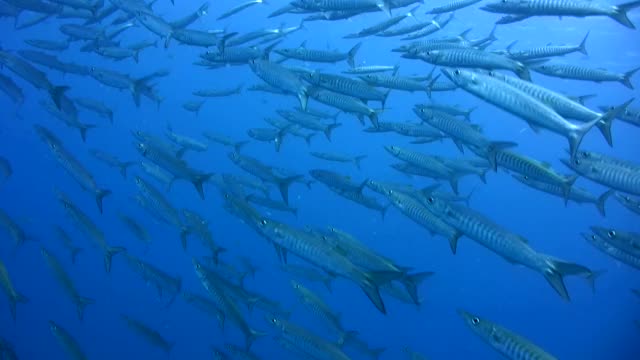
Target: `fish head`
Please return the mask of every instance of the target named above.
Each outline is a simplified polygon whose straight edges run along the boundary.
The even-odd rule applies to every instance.
[[[494,13],[502,13],[509,10],[514,10],[520,7],[520,4],[526,3],[528,1],[516,0],[499,0],[492,3],[488,3],[481,7],[480,8],[481,10]]]
[[[494,343],[490,338],[494,333],[494,327],[492,323],[488,322],[476,315],[461,309],[458,309],[457,312],[462,318],[467,325],[478,335],[483,338],[488,340],[490,343]]]
[[[378,76],[374,74],[368,74],[360,76],[359,77],[360,79],[364,81],[369,83],[378,81]]]
[[[413,110],[416,115],[421,119],[425,121],[429,120],[433,118],[434,113],[433,109],[428,108],[424,106],[415,106]]]
[[[441,71],[444,75],[456,85],[460,87],[470,84],[477,83],[476,75],[473,72],[459,68],[442,68]]]
[[[615,240],[619,237],[616,231],[612,228],[607,228],[596,226],[589,227],[595,234],[604,239]]]
[[[401,153],[402,149],[400,147],[392,145],[388,146],[386,146],[384,147],[386,151],[395,156],[397,156]]]
[[[141,142],[134,143],[134,147],[135,145],[137,151],[143,156],[146,156],[149,150],[149,146],[146,143],[142,142]]]
[[[290,283],[293,289],[297,291],[301,290],[303,287],[300,283],[294,280],[290,280]]]
[[[283,330],[285,326],[285,325],[282,319],[278,318],[275,314],[265,314],[264,317],[265,321],[271,326],[277,329],[279,329]]]
[[[59,327],[54,321],[50,320],[49,321],[49,327],[52,332],[52,333],[57,334],[59,333],[60,329]]]

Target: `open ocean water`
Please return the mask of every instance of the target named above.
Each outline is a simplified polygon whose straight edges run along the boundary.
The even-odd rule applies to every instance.
[[[139,176],[163,193],[184,222],[182,208],[202,215],[216,245],[226,248],[219,260],[243,272],[249,262],[257,271],[243,280],[246,289],[279,304],[278,318],[290,313],[289,321],[335,344],[338,335],[303,305],[290,282],[293,278],[323,299],[347,331],[353,331],[370,349],[384,349],[379,359],[410,359],[407,348],[429,359],[493,359],[502,356],[472,331],[457,312],[460,308],[515,332],[559,359],[640,359],[640,297],[631,291],[640,288],[639,270],[608,256],[581,238],[593,225],[640,234],[640,218],[611,196],[606,203],[606,218],[591,204],[563,203],[563,199],[524,186],[503,169],[486,173],[486,185],[475,175],[460,178],[460,195],[471,194],[469,207],[506,229],[525,238],[536,251],[585,266],[597,273],[594,292],[580,275],[564,278],[571,300],[565,302],[539,273],[508,261],[463,235],[453,256],[445,238],[429,231],[391,205],[384,215],[338,195],[320,182],[291,184],[288,193],[289,205],[297,210],[297,215],[252,205],[264,216],[311,235],[332,226],[353,235],[369,248],[414,272],[434,272],[418,285],[419,305],[403,302],[382,292],[387,314],[379,312],[357,284],[340,276],[331,281],[331,292],[322,284],[284,272],[274,246],[245,220],[228,211],[228,205],[230,190],[207,181],[203,200],[189,181],[176,180],[169,190],[138,166],[145,158],[135,147],[144,142],[132,136],[137,130],[154,135],[168,143],[167,129],[209,145],[205,152],[187,151],[182,158],[190,168],[206,173],[252,176],[229,160],[233,148],[208,141],[203,132],[222,134],[236,141],[249,141],[238,152],[311,181],[310,169],[327,169],[350,177],[358,185],[366,179],[409,184],[421,189],[438,182],[424,177],[406,176],[389,166],[400,161],[384,149],[391,145],[448,158],[474,158],[468,147],[462,154],[450,139],[411,145],[413,139],[390,132],[376,133],[362,131],[373,125],[365,116],[363,126],[353,114],[340,113],[330,141],[319,131],[309,142],[285,132],[279,152],[272,143],[256,141],[247,135],[249,129],[271,127],[263,119],[280,117],[275,111],[300,106],[295,95],[280,95],[247,90],[253,85],[265,83],[246,65],[211,68],[194,65],[201,53],[220,50],[182,44],[174,39],[167,43],[136,20],[144,12],[132,12],[131,26],[116,37],[113,47],[122,47],[145,39],[158,44],[140,51],[138,63],[130,57],[119,62],[79,48],[91,41],[72,41],[66,50],[50,51],[29,47],[25,39],[66,40],[58,28],[65,24],[83,25],[85,18],[62,18],[57,12],[37,25],[18,30],[14,27],[41,15],[25,9],[16,19],[5,15],[0,21],[0,47],[14,56],[21,50],[40,50],[89,69],[87,74],[65,74],[36,63],[52,84],[68,86],[66,97],[97,99],[113,111],[113,122],[79,106],[76,120],[91,125],[84,143],[77,129],[65,125],[40,104],[46,102],[56,111],[46,91],[37,89],[2,63],[0,74],[10,77],[22,90],[25,101],[20,104],[0,94],[0,156],[9,161],[13,173],[0,183],[0,210],[13,220],[13,226],[3,219],[0,228],[0,258],[16,291],[29,301],[17,304],[15,321],[10,310],[10,294],[0,294],[0,359],[11,359],[7,346],[23,359],[211,359],[213,347],[229,352],[226,343],[245,348],[245,337],[230,314],[226,314],[223,330],[215,316],[201,311],[185,300],[185,295],[159,290],[154,280],[142,277],[133,262],[139,258],[181,281],[179,291],[212,299],[194,270],[193,258],[215,269],[205,258],[212,253],[195,234],[189,234],[186,249],[181,246],[179,230],[140,207],[135,198],[142,194],[134,179]],[[547,16],[496,26],[495,40],[485,51],[501,50],[517,39],[513,50],[564,44],[578,44],[588,31],[587,54],[575,53],[549,60],[624,73],[640,65],[640,34],[606,17],[577,18]],[[475,109],[469,117],[488,139],[518,143],[512,150],[550,164],[561,175],[573,172],[559,161],[568,157],[566,138],[545,130],[536,133],[523,120],[462,90],[432,93],[392,90],[378,121],[419,123],[413,105],[431,102]],[[275,49],[298,47],[303,41],[308,49],[347,51],[359,41],[363,44],[355,56],[355,65],[399,65],[398,76],[428,76],[434,66],[420,60],[406,59],[390,49],[409,42],[396,37],[342,38],[389,17],[383,11],[373,11],[340,21],[304,21],[304,28],[280,39]],[[239,1],[211,1],[207,13],[187,28],[244,33],[261,29],[297,26],[306,14],[267,15],[287,3],[276,0],[250,7],[226,19],[215,19]],[[267,334],[256,339],[250,349],[260,359],[340,359],[337,354],[313,353],[268,324],[269,312],[257,304],[250,312],[245,301],[225,290],[225,299],[233,304],[250,327]],[[570,96],[594,95],[585,106],[618,105],[636,97],[628,109],[640,108],[640,75],[630,78],[635,90],[618,83],[559,79],[531,71],[534,83]],[[616,119],[612,125],[613,147],[609,147],[596,128],[588,133],[579,149],[602,153],[638,163],[640,128]],[[100,214],[93,197],[61,165],[33,125],[45,126],[93,177],[99,188],[110,190]],[[451,22],[425,39],[454,36],[469,28],[469,40],[485,37],[501,15],[479,10],[488,0],[457,10]],[[103,68],[137,79],[163,69],[169,74],[149,81],[161,99],[159,105],[143,96],[137,108],[128,89],[119,90],[98,82],[88,73]],[[61,191],[103,232],[107,245],[127,248],[114,256],[110,272],[106,273],[102,250],[95,245],[95,238],[76,224],[59,198]],[[203,3],[191,0],[155,1],[151,13],[169,22],[194,12]],[[348,62],[320,63],[290,59],[281,64],[337,74],[349,68]],[[90,154],[93,148],[132,162],[125,177]],[[404,19],[400,25],[431,19],[425,12],[448,1],[438,0],[392,10],[394,16],[420,5],[413,18]],[[92,299],[81,321],[59,271],[65,272],[79,295]],[[358,170],[353,163],[328,162],[309,155],[310,151],[366,156]],[[137,239],[121,220],[122,213],[134,219],[148,232],[148,245]],[[207,99],[192,96],[192,91],[229,89],[242,85],[241,93]],[[53,335],[51,321],[73,336],[84,355],[68,351],[69,342]],[[69,250],[63,246],[55,226],[63,228],[81,251],[73,264]],[[310,267],[322,274],[329,261],[314,265],[288,250],[287,263]],[[609,189],[580,176],[575,184],[598,196]],[[92,27],[112,32],[114,19],[127,14],[121,9]],[[352,359],[376,358],[346,345],[343,351]],[[207,100],[197,114],[184,110],[183,103]],[[308,107],[332,113],[338,111],[310,99]],[[124,320],[124,314],[157,332],[149,333]],[[389,205],[387,198],[366,187],[363,193]],[[629,10],[630,20],[640,27],[640,9]],[[42,248],[58,258],[59,269],[45,259]],[[15,225],[24,231],[25,242],[16,244]],[[271,198],[281,200],[279,189],[268,184]],[[172,347],[168,352],[158,345],[157,333]],[[3,0],[2,4],[34,4],[25,0]],[[333,256],[347,258],[350,253],[336,250]],[[448,181],[442,181],[439,190],[450,191]],[[372,109],[381,109],[378,101],[370,101]],[[283,58],[272,51],[271,62]],[[246,188],[245,195],[262,192]],[[291,349],[282,347],[283,335]],[[117,3],[106,1],[102,10]]]

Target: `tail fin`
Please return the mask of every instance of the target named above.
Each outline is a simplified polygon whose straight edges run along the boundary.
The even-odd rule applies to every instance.
[[[303,87],[298,93],[297,96],[299,100],[300,104],[301,107],[303,111],[306,111],[308,102],[308,96],[306,88]]]
[[[614,20],[626,27],[633,29],[635,29],[634,24],[630,20],[627,15],[627,11],[640,6],[640,0],[637,0],[615,6],[614,7],[614,13],[608,16]]]
[[[77,255],[84,250],[81,248],[73,248],[71,251],[71,258],[72,264],[74,264],[76,263]]]
[[[14,293],[16,294],[9,299],[10,310],[14,323],[16,320],[16,309],[17,303],[25,304],[29,302],[28,298],[18,293]]]
[[[607,142],[611,146],[613,146],[611,131],[611,125],[614,119],[618,117],[620,114],[625,112],[627,107],[635,100],[633,98],[618,106],[612,108],[598,118],[599,120],[596,126],[597,126],[600,131]]]
[[[403,285],[412,299],[416,305],[420,305],[420,300],[418,295],[417,290],[422,281],[428,277],[434,274],[433,272],[419,272],[421,273],[410,274],[406,274],[400,281]]]
[[[70,88],[67,86],[54,86],[53,88],[49,90],[49,93],[52,99],[52,100],[58,109],[61,110],[61,97],[65,95],[63,94]]]
[[[583,54],[588,56],[588,53],[586,47],[586,42],[590,33],[590,31],[589,30],[586,34],[578,47],[577,51]]]
[[[203,187],[203,183],[209,180],[214,174],[212,173],[207,173],[205,174],[199,174],[194,177],[191,181],[196,189],[201,198],[201,199],[205,199]]]
[[[79,129],[81,137],[83,142],[86,142],[86,135],[88,130],[98,127],[96,125],[90,124],[83,124]]]
[[[93,304],[96,302],[93,299],[80,296],[78,296],[75,300],[76,307],[79,320],[82,321],[84,316],[84,312],[87,305]]]
[[[326,137],[330,142],[331,140],[331,134],[334,129],[342,125],[338,123],[334,123],[327,126],[327,127],[324,131],[324,133]]]
[[[285,178],[278,181],[278,187],[284,202],[288,205],[289,204],[288,199],[288,189],[291,184],[296,181],[303,179],[305,177],[302,175],[297,175]]]
[[[354,162],[357,169],[360,170],[361,168],[361,161],[366,158],[367,158],[367,155],[359,155],[361,156],[357,156],[354,158]]]
[[[355,56],[363,43],[359,42],[350,49],[348,53],[347,61],[351,68],[355,67]]]
[[[266,336],[269,334],[268,333],[255,330],[256,329],[249,328],[249,333],[245,335],[245,345],[247,350],[251,347],[252,343],[258,338],[261,337]]]
[[[186,250],[187,246],[187,238],[188,236],[191,232],[192,231],[185,227],[182,227],[180,230],[180,237],[181,243],[183,250]]]
[[[239,141],[234,144],[234,148],[236,152],[239,152],[241,149],[243,147],[250,142],[248,141]]]
[[[380,295],[379,286],[389,283],[391,281],[402,278],[405,274],[399,271],[374,271],[366,273],[364,279],[359,284],[362,289],[373,304],[381,313],[386,314],[386,309],[383,301]]]
[[[106,252],[104,256],[104,261],[105,269],[107,273],[110,273],[112,261],[113,256],[114,256],[122,252],[124,252],[127,250],[123,247],[111,247],[106,250]]]
[[[578,175],[569,175],[571,176],[566,176],[561,185],[563,194],[563,198],[565,199],[565,204],[566,206],[566,202],[569,198],[571,191],[571,189],[573,185],[578,178]]]
[[[121,176],[125,179],[127,179],[127,169],[128,167],[136,164],[135,162],[124,162],[119,165],[120,171]]]
[[[606,216],[605,209],[605,205],[606,201],[611,195],[615,193],[614,189],[610,189],[599,196],[596,203],[595,204],[599,212],[603,217]]]
[[[109,190],[105,189],[98,189],[95,194],[96,202],[98,208],[100,213],[102,214],[103,212],[103,198],[109,195],[113,193]]]
[[[625,73],[624,74],[623,78],[620,81],[624,86],[630,89],[634,89],[633,85],[631,82],[631,78],[639,69],[640,71],[640,67],[638,67],[636,68],[631,70]]]
[[[562,261],[548,256],[546,261],[547,265],[543,272],[544,277],[559,295],[566,301],[570,301],[569,295],[563,280],[564,276],[573,275],[579,275],[584,277],[591,282],[593,281],[593,272],[589,269],[581,265]]]
[[[597,118],[589,122],[579,125],[569,133],[568,138],[570,149],[570,153],[571,159],[574,159],[580,145],[584,137],[600,120],[600,118]]]
[[[531,78],[530,73],[527,67],[523,64],[519,64],[519,67],[518,65],[515,71],[514,71],[519,78],[527,81],[531,81]]]
[[[312,137],[316,134],[314,133],[309,133],[308,135],[304,136],[305,141],[309,147],[311,145],[311,141]]]

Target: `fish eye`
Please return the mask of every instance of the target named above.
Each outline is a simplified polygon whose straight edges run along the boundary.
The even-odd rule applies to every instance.
[[[462,72],[458,69],[457,68],[454,72],[455,75],[460,75],[461,73]]]
[[[431,204],[433,204],[435,200],[433,197],[430,197],[426,200]]]
[[[607,234],[610,238],[615,238],[616,236],[616,232],[614,230],[610,230]]]
[[[526,180],[529,180],[529,176],[524,176],[525,181]]]
[[[273,318],[272,317],[271,321],[274,325],[275,324],[277,323],[277,319]]]
[[[480,319],[477,317],[473,317],[471,321],[473,325],[476,325],[480,323]]]
[[[575,159],[574,163],[577,165],[580,165],[581,163],[582,162],[578,159]]]
[[[593,240],[597,240],[596,235],[591,235],[591,239]]]
[[[262,219],[260,223],[263,225],[267,225],[268,221],[267,223],[267,220]]]

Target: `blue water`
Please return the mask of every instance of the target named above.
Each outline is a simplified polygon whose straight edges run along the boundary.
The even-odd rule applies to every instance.
[[[208,70],[191,65],[204,49],[172,43],[168,49],[152,48],[142,51],[139,65],[129,60],[114,63],[97,55],[79,52],[77,43],[60,55],[61,60],[120,71],[138,77],[167,67],[172,73],[156,82],[164,100],[159,108],[145,98],[137,109],[129,93],[102,86],[89,77],[67,76],[42,68],[54,84],[70,85],[69,95],[101,99],[115,111],[115,125],[81,109],[81,122],[97,124],[83,144],[77,133],[46,113],[37,103],[47,96],[11,74],[25,92],[26,102],[20,107],[0,95],[0,154],[10,160],[15,174],[0,187],[0,205],[35,239],[54,252],[71,275],[79,292],[97,301],[87,307],[83,323],[40,254],[38,242],[29,242],[17,249],[5,230],[0,231],[0,259],[6,264],[16,289],[30,299],[27,305],[18,304],[16,323],[12,320],[5,295],[0,297],[0,335],[10,341],[21,359],[67,358],[66,354],[48,329],[49,319],[58,322],[74,336],[90,359],[164,359],[166,355],[132,333],[118,315],[122,312],[148,323],[174,344],[171,359],[210,359],[210,347],[229,342],[242,345],[244,338],[230,321],[223,333],[213,320],[179,298],[170,306],[117,256],[110,274],[105,273],[100,252],[73,225],[56,199],[54,188],[63,189],[103,230],[109,244],[125,246],[129,252],[183,279],[183,289],[206,295],[193,270],[191,258],[208,254],[198,241],[191,240],[186,253],[181,247],[176,229],[155,221],[131,199],[138,191],[131,179],[142,171],[133,167],[127,180],[89,155],[88,148],[102,149],[125,160],[142,160],[133,146],[130,130],[144,130],[161,135],[169,123],[175,131],[202,139],[200,133],[207,129],[241,141],[250,127],[266,127],[263,118],[274,115],[276,109],[298,106],[295,98],[244,91],[241,95],[207,100],[198,117],[181,109],[184,102],[194,100],[190,92],[203,88],[225,88],[262,83],[247,66]],[[473,192],[471,207],[529,240],[536,250],[607,272],[597,280],[595,294],[581,278],[566,279],[572,302],[564,302],[538,273],[510,264],[466,237],[461,240],[455,257],[443,238],[433,236],[392,207],[383,221],[379,214],[335,195],[323,186],[294,184],[290,190],[290,205],[299,208],[299,216],[270,212],[271,217],[297,227],[323,228],[330,225],[349,232],[374,249],[415,270],[436,272],[418,290],[424,300],[420,309],[385,296],[388,315],[381,315],[353,283],[338,279],[331,294],[320,284],[306,283],[342,315],[344,328],[357,331],[371,346],[387,348],[381,359],[403,359],[402,347],[407,346],[433,359],[494,359],[500,356],[467,328],[455,310],[463,308],[502,325],[530,339],[560,359],[637,359],[640,353],[639,331],[632,321],[640,319],[639,299],[629,291],[640,286],[637,271],[604,255],[584,241],[579,234],[595,224],[631,231],[640,231],[639,219],[612,199],[607,204],[607,217],[601,217],[593,206],[572,203],[565,207],[560,199],[528,189],[503,172],[489,173],[487,185],[470,176],[460,183],[461,193]],[[452,157],[462,156],[451,142],[408,146],[409,139],[392,134],[366,134],[354,116],[343,114],[330,143],[319,134],[309,148],[300,138],[285,138],[281,152],[276,153],[272,144],[252,142],[242,152],[298,174],[319,167],[351,175],[355,180],[370,179],[428,185],[430,180],[405,177],[388,167],[395,160],[384,150],[383,145],[403,145],[415,150]],[[189,208],[205,214],[216,242],[230,250],[222,257],[233,264],[240,255],[250,258],[260,269],[255,278],[247,278],[246,287],[269,296],[294,312],[291,320],[326,336],[316,320],[300,306],[272,247],[250,228],[224,210],[219,192],[212,184],[205,187],[206,201],[199,198],[190,183],[177,181],[167,196],[177,208]],[[640,64],[639,34],[606,18],[570,19],[538,18],[497,28],[496,50],[518,39],[517,48],[579,42],[589,29],[588,57],[574,53],[558,60],[624,72]],[[434,93],[433,101],[478,108],[471,117],[491,139],[516,141],[520,152],[551,163],[556,169],[569,173],[557,159],[565,157],[566,139],[546,131],[535,135],[524,122],[459,90],[451,93]],[[297,25],[301,16],[290,14],[267,20],[266,15],[286,2],[279,0],[256,6],[221,22],[214,18],[238,2],[227,0],[211,4],[210,14],[192,25],[191,29],[228,29],[244,33],[258,28]],[[34,123],[50,128],[97,179],[98,184],[115,192],[104,201],[105,214],[99,215],[91,196],[65,173],[33,130]],[[291,48],[306,40],[308,47],[348,49],[356,42],[341,37],[386,18],[381,11],[338,22],[312,22],[280,44]],[[640,94],[617,83],[594,83],[562,80],[533,74],[535,82],[572,95],[598,94],[588,105],[617,104]],[[365,38],[356,63],[399,65],[401,75],[428,74],[432,65],[403,59],[389,51],[399,39]],[[639,129],[617,121],[613,130],[615,148],[609,148],[596,130],[585,138],[582,148],[637,161]],[[1,47],[13,50],[29,48],[22,41],[28,38],[62,39],[57,26],[81,21],[52,19],[31,28],[15,32],[12,19],[0,19]],[[443,33],[456,34],[471,27],[473,39],[487,35],[498,16],[480,11],[477,5],[459,12]],[[203,171],[243,173],[227,159],[228,148],[212,144],[206,153],[189,153],[185,159],[194,167]],[[382,121],[416,121],[411,106],[427,100],[424,93],[391,92]],[[329,151],[367,155],[360,172],[351,165],[324,162],[308,155],[308,151]],[[148,251],[130,235],[116,216],[122,211],[141,221],[154,240]],[[201,4],[192,0],[177,0],[175,6],[163,0],[153,6],[156,13],[171,21],[191,12]],[[84,250],[74,266],[52,231],[52,225],[61,224]],[[256,341],[251,349],[263,359],[293,359],[269,336]],[[140,25],[121,34],[122,44],[156,37]],[[260,310],[246,316],[256,329],[269,330]],[[346,69],[346,63],[308,65],[328,72]],[[598,194],[606,189],[583,178],[577,183]],[[446,3],[441,0],[422,6],[419,14],[434,6]],[[629,15],[640,26],[640,10]]]

